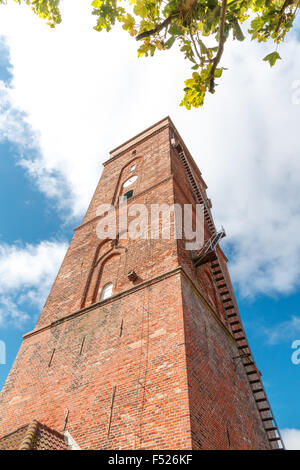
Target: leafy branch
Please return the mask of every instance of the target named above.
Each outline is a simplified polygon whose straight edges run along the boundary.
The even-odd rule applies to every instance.
[[[162,29],[167,28],[171,21],[172,17],[171,16],[167,18],[163,21],[163,22],[154,28],[148,31],[141,33],[136,36],[136,40],[141,40],[145,38],[149,37],[158,33],[162,30]]]
[[[225,23],[227,4],[227,0],[222,0],[221,13],[220,13],[219,36],[219,44],[218,48],[217,53],[213,61],[209,76],[209,89],[210,93],[213,93],[214,91],[215,86],[214,81],[216,68],[220,61],[224,50],[224,45],[226,40],[226,36],[224,35]]]
[[[158,50],[167,50],[177,44],[185,59],[191,62],[192,76],[185,81],[184,95],[181,104],[187,108],[202,106],[207,92],[214,93],[216,85],[215,80],[221,77],[225,67],[220,66],[221,61],[228,36],[231,32],[234,40],[243,41],[245,32],[242,31],[242,24],[251,16],[251,25],[248,33],[250,38],[259,42],[274,42],[277,49],[262,59],[272,66],[281,58],[277,50],[279,44],[285,40],[286,35],[291,29],[300,7],[300,0],[140,0],[92,0],[92,13],[96,18],[96,24],[94,28],[98,31],[110,31],[114,24],[118,21],[126,31],[139,42],[138,53],[139,57],[153,55]],[[62,21],[59,8],[60,0],[14,0],[15,2],[28,4],[34,12],[46,21],[50,27],[54,27]],[[215,44],[209,47],[205,40],[209,37],[214,39]],[[0,0],[0,4],[5,4],[8,0]]]

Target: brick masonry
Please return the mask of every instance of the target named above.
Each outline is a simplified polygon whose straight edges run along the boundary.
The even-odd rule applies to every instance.
[[[146,204],[163,203],[196,204],[182,165],[170,146],[170,136],[174,126],[167,118],[111,153],[82,224],[76,228],[68,250],[35,329],[26,335],[1,394],[0,403],[0,436],[11,432],[34,419],[60,432],[64,430],[67,416],[67,428],[81,449],[268,449],[269,445],[243,366],[235,363],[233,358],[239,354],[236,343],[228,329],[223,306],[208,268],[204,265],[196,270],[182,240],[99,240],[96,233],[97,224],[102,218],[96,215],[99,204],[111,204],[117,207],[119,196],[124,193],[123,182],[133,174],[139,176],[132,186],[134,194],[128,205],[134,202]],[[99,302],[101,289],[108,281],[114,284],[113,297]],[[205,198],[206,186],[196,165],[188,153],[189,160]],[[132,283],[126,275],[132,269],[139,276]],[[226,270],[226,257],[219,248],[219,253]],[[206,237],[210,233],[205,225]]]

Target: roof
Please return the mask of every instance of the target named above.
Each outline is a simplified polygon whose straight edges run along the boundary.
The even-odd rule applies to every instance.
[[[27,424],[8,434],[0,438],[0,450],[69,450],[69,447],[66,442],[64,435],[35,420],[28,424]]]
[[[133,145],[135,145],[146,137],[148,137],[153,133],[165,126],[168,125],[173,125],[173,127],[175,127],[171,120],[169,116],[168,116],[163,119],[159,121],[154,124],[133,137],[128,140],[111,151],[109,152],[110,154],[110,158],[108,161],[112,159],[118,155],[121,152]]]

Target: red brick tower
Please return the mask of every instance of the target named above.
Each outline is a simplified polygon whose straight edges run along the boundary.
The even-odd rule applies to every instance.
[[[216,232],[210,210],[211,204],[206,194],[206,186],[196,165],[170,119],[166,118],[114,150],[104,165],[104,171],[82,224],[76,228],[74,236],[35,329],[24,336],[24,340],[2,392],[0,400],[0,432],[2,447],[29,424],[55,434],[57,441],[65,432],[83,449],[271,449],[281,445],[280,436],[243,329],[226,265],[227,260],[217,242],[225,232]],[[135,203],[145,204],[149,209],[152,204],[200,204],[204,205],[205,245],[200,251],[186,250],[185,240],[142,238],[134,240],[122,238],[122,229],[113,239],[99,240],[96,230],[101,217],[97,212],[98,205],[106,203],[118,207],[119,197],[125,193],[129,207]]]

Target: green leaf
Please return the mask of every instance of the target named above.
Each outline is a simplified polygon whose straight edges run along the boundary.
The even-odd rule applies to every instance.
[[[276,61],[281,58],[278,52],[276,51],[274,52],[273,52],[264,57],[264,59],[262,60],[269,62],[269,63],[271,67],[275,65]]]
[[[256,18],[252,20],[251,25],[252,29],[255,31],[259,30],[260,29],[264,26],[264,20],[259,16],[257,17]]]
[[[209,51],[201,39],[198,40],[200,46],[200,50],[202,55],[209,55]]]
[[[169,29],[169,34],[177,36],[179,36],[183,34],[183,29],[176,24],[172,24]]]
[[[216,78],[220,78],[222,74],[223,70],[222,68],[216,68],[215,72],[214,73],[214,77]]]
[[[123,29],[129,31],[129,32],[133,29],[135,24],[135,20],[132,15],[128,14],[127,15],[123,17]]]
[[[170,49],[173,45],[176,39],[176,37],[174,36],[172,36],[166,41],[165,46],[166,49]]]
[[[235,20],[232,25],[234,32],[234,34],[237,40],[242,41],[245,39],[243,32],[237,20]]]
[[[99,7],[100,9],[103,4],[103,0],[94,0],[91,4],[93,7],[98,9]]]

